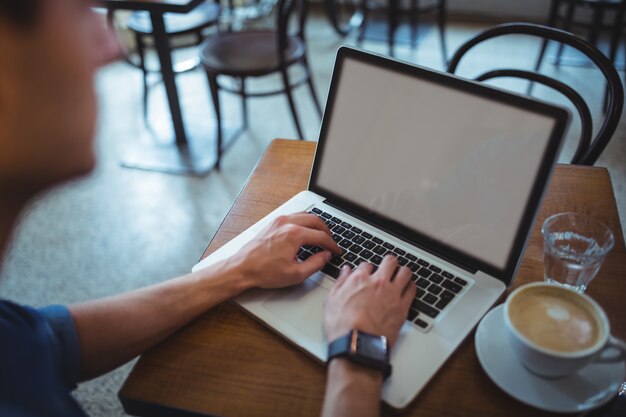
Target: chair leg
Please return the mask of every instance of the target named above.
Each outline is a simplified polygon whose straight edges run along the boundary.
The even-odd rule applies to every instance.
[[[417,45],[417,40],[418,18],[418,0],[411,0],[410,3],[409,19],[410,21],[410,35],[411,49],[415,49]]]
[[[359,29],[359,33],[356,40],[357,46],[361,46],[364,39],[366,30],[367,28],[370,11],[367,4],[367,0],[361,0],[361,6],[363,17],[363,19]]]
[[[440,3],[438,13],[438,17],[439,23],[438,21],[440,35],[440,39],[444,68],[446,68],[448,61],[447,57],[448,57],[446,41],[446,21],[447,15],[446,0],[440,0]]]
[[[597,41],[599,32],[601,28],[604,17],[604,11],[602,7],[598,7],[594,10],[593,14],[590,32],[589,31],[588,38],[588,42],[597,48],[598,48]]]
[[[388,45],[389,55],[393,57],[394,53],[395,35],[398,23],[398,0],[389,0],[388,7]]]
[[[148,83],[148,74],[146,66],[145,57],[145,48],[142,36],[136,32],[135,37],[137,47],[137,51],[139,56],[139,65],[142,72],[143,78],[143,95],[142,99],[143,109],[143,118],[147,123],[148,117],[148,96],[149,92]]]
[[[220,170],[220,166],[222,151],[222,125],[221,112],[219,100],[219,87],[217,81],[217,75],[213,74],[207,72],[207,77],[209,84],[213,105],[215,111],[216,119],[216,134],[217,138],[216,143],[216,159],[215,166],[216,170]]]
[[[570,32],[573,21],[575,8],[574,2],[570,2],[567,6],[567,14],[564,21],[563,30]],[[555,65],[559,66],[560,65],[562,53],[564,48],[564,44],[560,42],[558,49],[556,58]]]
[[[552,0],[550,8],[549,16],[547,24],[548,27],[555,27],[557,18],[558,8],[560,0]],[[535,72],[539,72],[547,49],[548,41],[547,39],[543,39],[541,48],[534,69]],[[527,95],[531,96],[534,85],[532,81],[529,84],[527,91]]]
[[[303,65],[305,69],[307,76],[307,82],[311,95],[313,101],[320,118],[322,117],[322,109],[318,98],[315,89],[311,70],[306,57],[303,57]]]
[[[245,77],[241,77],[241,89],[240,91],[242,99],[242,111],[243,129],[247,129],[249,125],[248,109],[247,100],[247,96],[245,82],[246,82]]]
[[[622,30],[624,14],[626,7],[626,3],[622,3],[615,14],[615,18],[613,24],[611,32],[611,37],[609,49],[609,59],[612,64],[615,65],[616,56],[622,34]],[[605,114],[608,109],[608,85],[606,85],[605,88],[603,104],[603,111]]]
[[[283,80],[285,91],[292,114],[293,118],[300,140],[304,139],[303,131],[302,131],[297,112],[293,98],[292,92],[292,88],[290,84],[287,72],[287,68],[282,68],[281,73]]]

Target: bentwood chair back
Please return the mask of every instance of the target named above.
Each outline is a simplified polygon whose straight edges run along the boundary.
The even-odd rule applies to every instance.
[[[576,109],[581,120],[581,132],[579,142],[571,163],[585,165],[593,165],[610,141],[618,125],[622,112],[624,97],[623,87],[618,73],[607,57],[587,41],[565,31],[540,25],[524,23],[511,23],[497,26],[480,33],[469,40],[458,49],[451,59],[448,68],[448,72],[455,73],[462,58],[473,48],[483,42],[498,37],[510,35],[526,35],[540,38],[544,40],[553,41],[574,48],[588,57],[591,62],[600,70],[606,81],[608,86],[607,107],[600,127],[593,138],[593,121],[589,107],[580,94],[573,88],[558,80],[536,72],[517,69],[500,68],[491,70],[477,77],[476,80],[481,81],[502,77],[523,79],[541,84],[557,91],[569,99]]]
[[[276,8],[276,18],[275,27],[271,29],[257,29],[223,33],[207,38],[200,47],[200,59],[207,76],[217,120],[217,169],[223,150],[222,113],[219,95],[220,89],[242,97],[243,128],[248,126],[247,98],[252,97],[259,97],[285,93],[300,140],[304,137],[292,91],[297,86],[307,84],[317,111],[321,118],[321,107],[317,98],[306,53],[306,43],[305,30],[307,15],[307,0],[278,0]],[[279,72],[282,79],[282,87],[273,91],[251,92],[246,89],[246,80],[251,77],[261,77]],[[294,65],[299,65],[302,69],[302,76],[297,80],[291,80],[287,70]],[[221,83],[217,78],[223,76],[233,78],[237,84],[233,87]],[[295,19],[295,30],[290,32],[290,23]]]

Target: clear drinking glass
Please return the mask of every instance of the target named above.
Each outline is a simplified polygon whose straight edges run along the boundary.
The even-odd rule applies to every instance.
[[[588,217],[573,213],[559,213],[550,217],[543,223],[542,232],[544,243],[544,278],[545,282],[562,285],[581,293],[584,292],[599,270],[606,255],[613,247],[615,242],[613,233],[605,224]]]

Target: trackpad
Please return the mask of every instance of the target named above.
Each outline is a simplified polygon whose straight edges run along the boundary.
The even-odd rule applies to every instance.
[[[324,343],[323,324],[323,315],[324,303],[328,295],[328,291],[308,278],[304,283],[294,288],[284,290],[267,299],[263,304],[263,307],[293,327],[293,328],[309,337],[314,342]]]

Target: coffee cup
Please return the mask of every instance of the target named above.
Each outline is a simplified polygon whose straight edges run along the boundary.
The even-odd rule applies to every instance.
[[[511,347],[524,366],[533,373],[546,378],[558,378],[570,375],[594,362],[620,362],[626,360],[626,343],[610,335],[609,322],[602,308],[590,297],[563,287],[540,282],[525,285],[515,290],[506,300],[504,308],[504,319]]]

